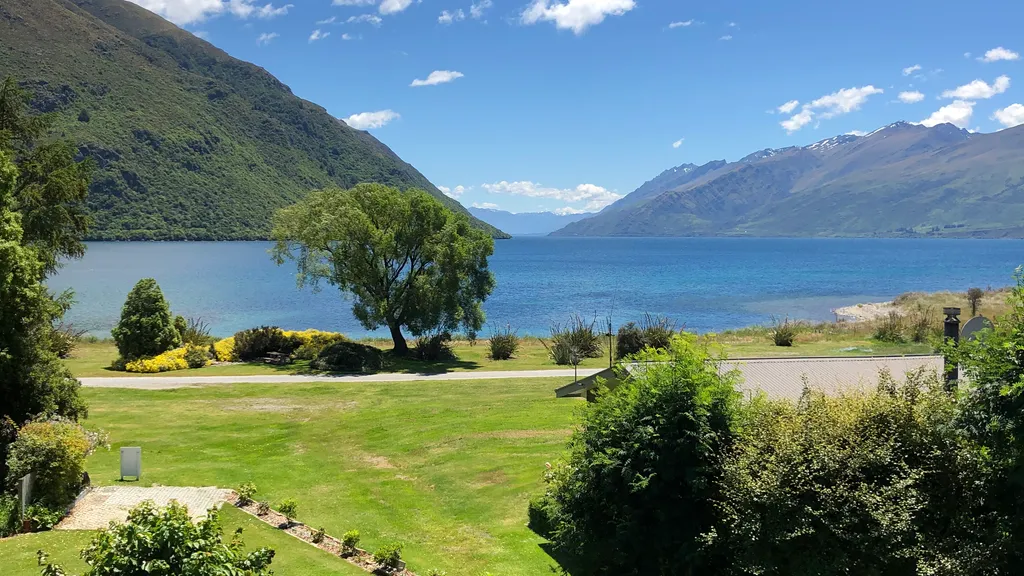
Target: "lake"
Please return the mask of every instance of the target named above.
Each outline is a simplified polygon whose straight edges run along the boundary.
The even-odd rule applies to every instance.
[[[843,305],[886,300],[906,291],[965,290],[969,287],[1010,285],[1014,269],[1024,262],[1024,240],[655,238],[564,238],[528,237],[496,242],[491,264],[498,286],[485,304],[489,322],[509,323],[523,334],[545,335],[553,322],[564,322],[574,311],[597,319],[601,329],[609,312],[616,326],[648,313],[666,315],[693,331],[708,332],[766,322],[773,315],[816,320],[833,319],[832,309]],[[229,335],[243,328],[274,324],[289,329],[319,328],[359,336],[368,334],[350,314],[351,301],[343,300],[336,288],[325,285],[320,293],[296,289],[293,264],[275,266],[267,254],[269,242],[225,242],[89,243],[85,259],[68,263],[49,284],[55,289],[73,288],[77,299],[67,319],[94,334],[105,336],[117,321],[125,296],[138,279],[151,276],[159,282],[175,314],[202,317],[216,335]]]

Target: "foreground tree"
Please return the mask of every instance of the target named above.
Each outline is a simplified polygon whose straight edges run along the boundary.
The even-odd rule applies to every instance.
[[[82,576],[140,576],[163,575],[186,576],[268,576],[273,573],[269,567],[275,554],[273,549],[263,548],[245,554],[239,528],[230,542],[224,543],[217,510],[209,511],[207,517],[193,525],[187,509],[173,501],[167,508],[159,509],[148,501],[131,510],[127,522],[102,530],[80,554],[89,567]],[[48,563],[42,573],[48,576],[63,576],[67,573],[60,567]],[[40,553],[41,562],[45,560],[45,555]]]
[[[544,500],[531,506],[543,508],[551,538],[561,552],[572,555],[573,574],[643,575],[662,574],[714,574],[719,569],[705,545],[706,535],[715,524],[721,466],[720,462],[733,438],[732,425],[739,399],[732,374],[721,375],[715,358],[690,335],[674,336],[667,351],[650,352],[645,359],[659,361],[634,372],[614,391],[600,395],[596,403],[588,405],[578,429],[571,438],[567,460],[549,473],[549,488]]]
[[[120,320],[111,332],[123,360],[130,360],[155,356],[179,346],[181,340],[168,304],[155,280],[151,278],[146,278],[139,281],[128,294],[122,309]]]
[[[481,305],[493,289],[494,281],[486,260],[493,252],[493,239],[471,226],[466,216],[452,212],[426,192],[416,190],[404,191],[377,184],[361,184],[349,190],[329,189],[311,193],[304,201],[276,213],[272,235],[277,242],[271,254],[279,265],[289,259],[297,261],[299,286],[310,285],[316,289],[320,280],[336,286],[345,294],[354,297],[353,314],[367,330],[387,325],[393,340],[395,353],[402,355],[408,352],[403,326],[416,336],[433,331],[452,331],[460,327],[474,333],[483,326],[484,316]]]

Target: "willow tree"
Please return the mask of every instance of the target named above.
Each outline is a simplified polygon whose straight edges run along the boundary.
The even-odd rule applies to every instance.
[[[367,330],[388,326],[398,355],[408,352],[403,327],[416,336],[436,331],[478,331],[484,323],[482,304],[495,286],[486,260],[493,252],[493,238],[471,226],[467,216],[454,213],[429,194],[419,190],[405,191],[377,184],[360,184],[349,190],[333,188],[311,193],[303,201],[275,213],[272,237],[277,242],[271,253],[278,265],[293,259],[297,264],[297,280],[300,287],[308,285],[317,290],[323,281],[340,289],[343,295],[353,298],[352,313]]]

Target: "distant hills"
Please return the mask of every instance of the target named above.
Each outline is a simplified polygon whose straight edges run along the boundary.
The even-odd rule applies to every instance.
[[[261,239],[269,234],[269,219],[274,210],[297,201],[311,190],[334,184],[346,188],[361,182],[378,182],[403,188],[421,187],[455,210],[467,213],[459,203],[443,195],[432,183],[370,134],[350,128],[317,105],[294,96],[289,88],[263,69],[237,59],[142,8],[122,0],[3,0],[0,4],[0,76],[12,75],[35,95],[32,104],[36,111],[58,113],[58,132],[80,145],[80,155],[94,158],[100,167],[90,191],[89,208],[95,220],[93,239]],[[476,225],[500,237],[497,229],[477,220]]]
[[[570,223],[575,222],[591,215],[590,213],[559,215],[551,212],[515,213],[500,210],[470,207],[469,212],[477,218],[511,235],[541,235],[548,234]]]
[[[664,172],[594,216],[572,223],[552,234],[565,236],[872,236],[1024,237],[1024,125],[989,134],[973,134],[946,123],[931,128],[898,121],[864,136],[850,135],[836,136],[808,146],[761,150],[734,162],[716,161],[700,166],[685,164]]]

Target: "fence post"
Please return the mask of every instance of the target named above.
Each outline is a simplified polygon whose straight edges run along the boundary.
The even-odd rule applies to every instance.
[[[962,310],[957,307],[946,307],[942,309],[945,316],[943,341],[947,344],[952,341],[954,347],[958,346],[960,337],[960,323],[959,316]],[[952,392],[956,386],[958,378],[958,367],[955,361],[947,354],[944,358],[945,388],[947,392]]]

